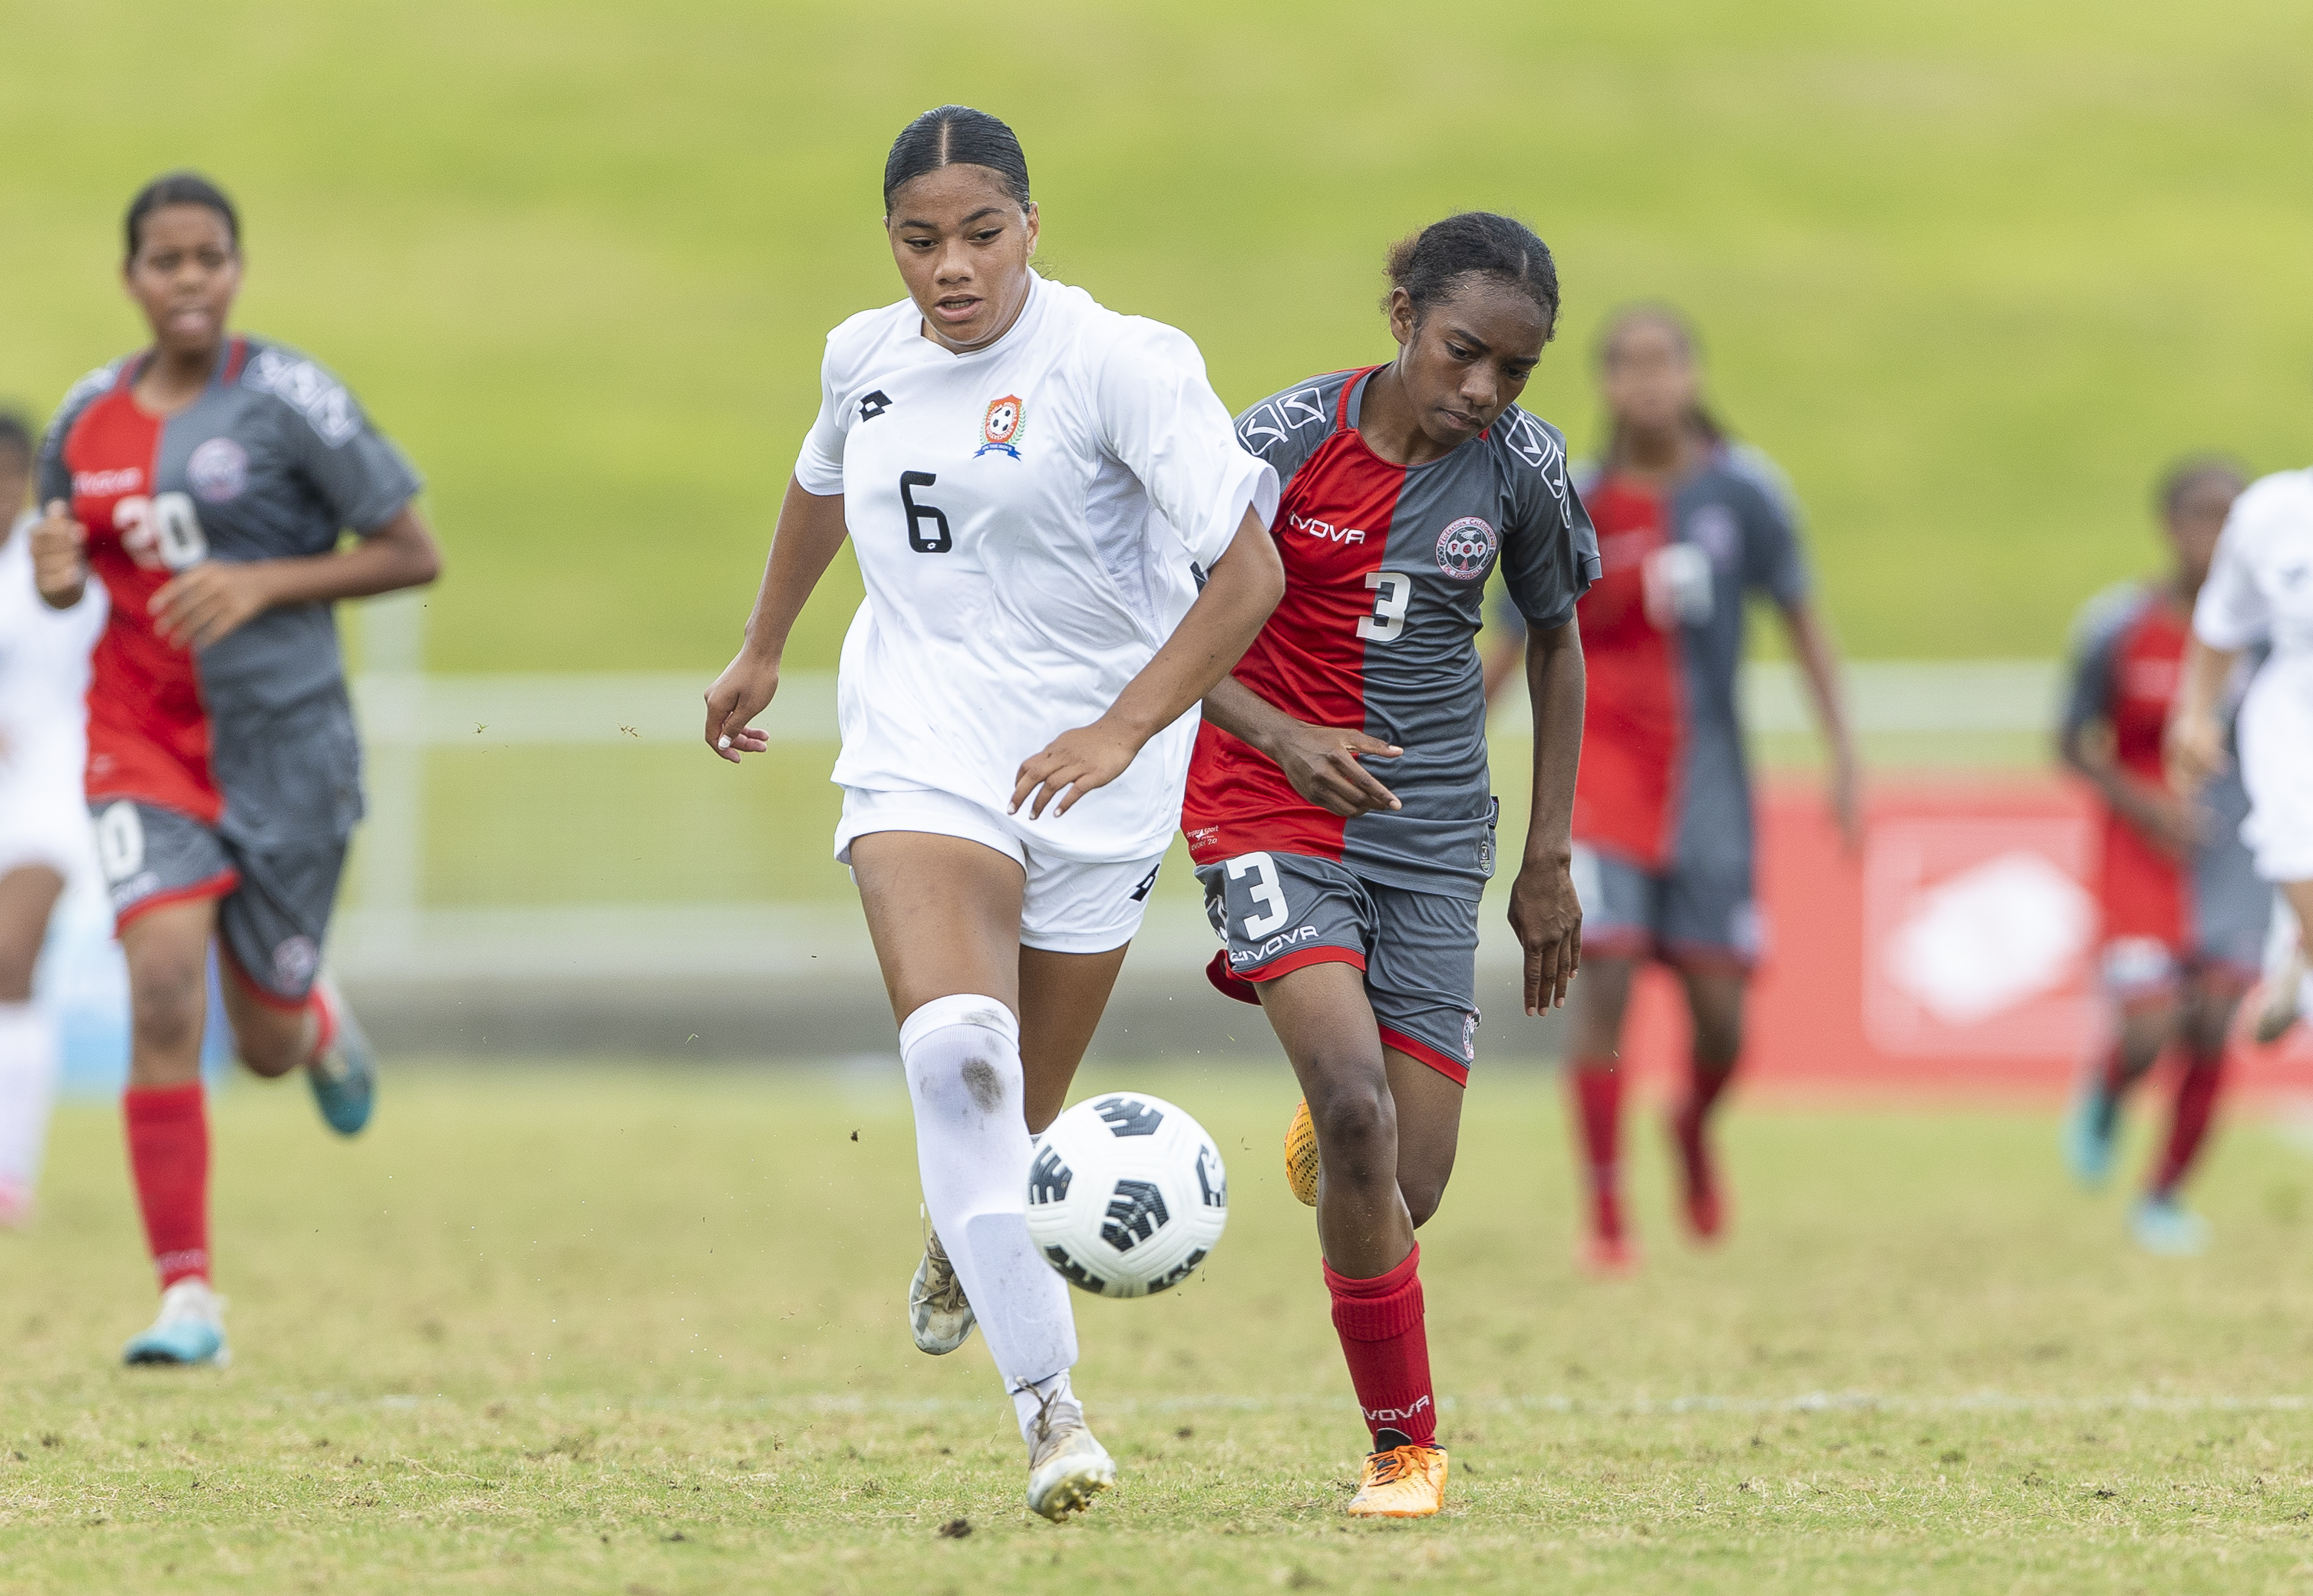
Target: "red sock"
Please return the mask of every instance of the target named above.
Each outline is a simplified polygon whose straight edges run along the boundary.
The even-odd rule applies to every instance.
[[[2168,1198],[2194,1164],[2208,1136],[2223,1073],[2224,1053],[2221,1050],[2213,1056],[2188,1055],[2177,1083],[2168,1139],[2150,1184],[2151,1196]]]
[[[1732,1061],[1714,1068],[1697,1054],[1691,1060],[1689,1087],[1685,1099],[1672,1113],[1671,1123],[1683,1164],[1684,1200],[1690,1224],[1698,1235],[1706,1239],[1719,1235],[1723,1223],[1723,1209],[1705,1135],[1708,1116],[1731,1080],[1736,1066]]]
[[[1405,1444],[1434,1445],[1436,1417],[1427,1346],[1422,1291],[1418,1277],[1419,1243],[1402,1263],[1382,1276],[1368,1279],[1347,1278],[1324,1265],[1324,1277],[1332,1300],[1332,1315],[1357,1394],[1377,1451]]]
[[[197,1081],[180,1086],[128,1090],[123,1100],[129,1156],[150,1248],[163,1290],[187,1277],[207,1278],[210,1271],[207,1206],[209,1146],[203,1086]]]
[[[1622,1075],[1612,1060],[1576,1059],[1570,1078],[1575,1097],[1583,1150],[1587,1170],[1595,1235],[1618,1241],[1623,1233],[1619,1191],[1619,1144],[1621,1123]]]

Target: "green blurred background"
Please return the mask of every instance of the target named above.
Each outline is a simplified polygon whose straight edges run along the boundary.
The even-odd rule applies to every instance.
[[[1828,607],[1851,653],[1868,659],[2049,655],[2085,595],[2154,561],[2146,487],[2168,456],[2221,446],[2268,470],[2312,457],[2313,7],[2261,0],[2175,4],[1715,3],[1421,8],[1361,4],[954,7],[627,3],[157,4],[7,5],[0,41],[0,145],[9,152],[0,254],[0,390],[44,410],[75,375],[141,336],[115,284],[119,211],[142,180],[180,163],[210,171],[244,206],[250,267],[242,324],[310,349],[344,375],[424,468],[451,574],[427,604],[427,666],[445,671],[714,671],[733,647],[815,387],[826,329],[900,293],[877,220],[882,154],[910,115],[952,99],[1007,116],[1028,149],[1052,274],[1192,333],[1233,407],[1317,369],[1383,356],[1379,264],[1387,242],[1452,207],[1504,207],[1530,219],[1559,252],[1568,313],[1527,399],[1585,448],[1599,430],[1587,369],[1595,326],[1617,301],[1667,295],[1701,320],[1722,410],[1789,468],[1810,509]],[[681,749],[472,750],[429,758],[428,902],[841,895],[824,850],[826,748],[799,745],[764,770],[727,779]],[[829,669],[858,585],[847,559],[807,615],[790,666]],[[577,828],[540,869],[538,815]]]

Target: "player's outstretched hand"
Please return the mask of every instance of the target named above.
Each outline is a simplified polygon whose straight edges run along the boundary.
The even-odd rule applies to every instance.
[[[769,745],[768,734],[747,723],[771,703],[778,685],[779,660],[761,658],[743,650],[707,690],[704,738],[708,747],[727,762],[740,763],[742,754],[763,752]]]
[[[1508,918],[1524,950],[1524,1008],[1529,1017],[1562,1006],[1580,961],[1581,908],[1567,861],[1529,858],[1520,870],[1513,887]]]
[[[90,571],[85,557],[86,528],[74,518],[67,502],[60,499],[48,502],[42,520],[32,527],[29,535],[37,589],[44,602],[53,609],[69,609],[78,602],[84,592]]]
[[[2194,794],[2203,784],[2225,771],[2229,762],[2225,752],[2222,730],[2213,716],[2181,708],[2168,723],[2164,737],[2164,760],[2170,786],[2180,794]]]
[[[1016,813],[1033,797],[1030,818],[1041,818],[1049,804],[1056,817],[1066,813],[1082,796],[1114,780],[1129,767],[1139,750],[1137,740],[1103,722],[1065,732],[1021,765],[1008,812]]]
[[[153,595],[147,606],[162,640],[178,648],[205,648],[217,643],[272,605],[274,599],[269,562],[233,563],[207,560],[174,576]]]
[[[1350,819],[1371,811],[1401,810],[1402,802],[1360,763],[1360,757],[1395,759],[1404,750],[1357,731],[1296,723],[1291,729],[1273,734],[1270,751],[1298,794],[1338,816]]]

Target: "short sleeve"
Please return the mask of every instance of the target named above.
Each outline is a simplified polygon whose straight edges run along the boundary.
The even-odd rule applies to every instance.
[[[2090,723],[2111,720],[2115,654],[2133,606],[2133,590],[2124,589],[2103,594],[2085,607],[2076,621],[2068,652],[2060,732],[2067,743]]]
[[[846,434],[844,425],[849,411],[837,395],[834,365],[833,339],[831,336],[829,350],[823,357],[821,380],[822,405],[799,452],[794,473],[796,480],[805,492],[822,496],[838,496],[844,491],[843,467]]]
[[[84,375],[68,390],[57,407],[43,435],[35,462],[35,503],[41,506],[57,500],[69,501],[73,497],[72,473],[65,457],[66,444],[75,425],[87,407],[110,389],[119,375],[115,367],[101,367]]]
[[[272,394],[289,412],[285,426],[290,457],[340,525],[365,536],[382,528],[418,495],[423,481],[400,449],[375,426],[345,385],[316,363],[286,349],[268,347],[259,352],[242,378],[243,385]]]
[[[1807,599],[1813,586],[1805,552],[1802,514],[1790,480],[1778,465],[1762,452],[1745,444],[1729,450],[1728,462],[1735,473],[1755,491],[1744,517],[1744,584],[1747,590],[1763,592],[1786,609]]]
[[[1209,567],[1227,550],[1250,509],[1266,527],[1274,521],[1280,495],[1278,475],[1271,464],[1242,448],[1231,417],[1209,385],[1201,355],[1188,336],[1160,323],[1131,317],[1123,334],[1110,347],[1095,378],[1095,400],[1102,447],[1133,473],[1197,565]]]
[[[1595,528],[1570,478],[1562,439],[1544,423],[1517,410],[1500,425],[1504,442],[1517,458],[1508,468],[1518,480],[1519,522],[1507,530],[1500,563],[1507,596],[1527,627],[1541,633],[1554,630],[1573,619],[1578,601],[1599,576],[1600,564]]]
[[[2230,653],[2266,639],[2271,627],[2270,605],[2256,582],[2252,545],[2256,533],[2250,494],[2241,495],[2220,538],[2210,572],[2196,599],[2193,618],[2193,632],[2209,647]]]

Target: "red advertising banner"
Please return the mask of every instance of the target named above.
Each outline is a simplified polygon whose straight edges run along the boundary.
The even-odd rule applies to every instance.
[[[2009,1091],[2060,1095],[2101,1042],[2106,1022],[2093,973],[2100,936],[2092,881],[2098,831],[2085,795],[2055,779],[1913,779],[1875,785],[1862,856],[1844,851],[1816,788],[1772,785],[1762,794],[1760,885],[1769,949],[1754,987],[1743,1070],[1746,1085],[1763,1088]],[[1656,1076],[1685,1049],[1684,1008],[1668,975],[1651,970],[1635,997],[1623,1053],[1641,1075]],[[2270,1048],[2236,1038],[2235,1090],[2313,1091],[2313,1028],[2302,1025]]]

